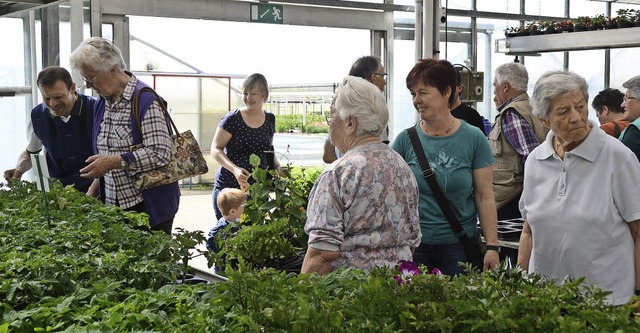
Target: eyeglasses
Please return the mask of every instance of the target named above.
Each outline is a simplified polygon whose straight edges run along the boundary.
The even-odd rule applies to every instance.
[[[103,70],[104,71],[100,71],[97,75],[96,74],[92,80],[91,78],[91,80],[81,75],[82,80],[87,84],[90,85],[94,85],[95,80],[105,71]]]
[[[336,117],[334,116],[325,115],[326,120],[328,125],[332,124],[331,123],[332,118]]]
[[[385,78],[386,80],[387,74],[388,73],[373,73],[373,75],[382,76],[384,80]]]
[[[636,97],[630,96],[624,96],[623,98],[623,102],[625,102],[625,104],[628,100],[637,99]]]

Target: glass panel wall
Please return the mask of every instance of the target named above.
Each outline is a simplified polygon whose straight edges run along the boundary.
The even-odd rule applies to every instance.
[[[0,143],[0,156],[4,156],[0,161],[0,170],[4,171],[15,167],[19,154],[25,149],[26,143],[25,129],[29,115],[26,111],[31,95],[20,95],[12,97],[0,97],[0,110],[3,119],[0,123]],[[0,18],[0,43],[3,49],[0,65],[0,87],[14,87],[26,85],[25,73],[27,64],[25,62],[23,24],[22,19],[12,18]]]
[[[584,77],[589,86],[589,105],[596,94],[606,87],[604,87],[605,50],[588,50],[586,51],[575,51],[569,53],[569,69]],[[589,118],[597,122],[598,122],[595,112],[592,108],[589,108]]]

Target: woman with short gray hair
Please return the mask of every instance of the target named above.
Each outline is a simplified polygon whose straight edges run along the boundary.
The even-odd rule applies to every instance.
[[[534,112],[540,118],[543,125],[551,130],[544,141],[530,155],[525,164],[524,185],[520,206],[525,221],[519,244],[518,264],[525,269],[548,277],[561,283],[567,276],[576,279],[584,276],[586,284],[594,283],[604,290],[612,293],[607,296],[607,302],[614,304],[625,304],[640,287],[640,276],[636,267],[640,267],[640,206],[636,204],[640,193],[640,166],[634,154],[621,143],[598,128],[594,121],[588,120],[588,87],[584,78],[572,72],[554,71],[544,74],[536,83],[531,100]]]
[[[635,76],[623,83],[623,87],[627,89],[623,98],[623,101],[621,105],[624,109],[624,115],[626,120],[630,121],[629,125],[623,130],[619,137],[620,141],[633,151],[639,161],[640,161],[640,83],[640,76]]]
[[[401,260],[411,260],[413,250],[419,245],[421,236],[418,212],[418,186],[410,168],[399,155],[380,140],[379,135],[386,125],[388,118],[388,110],[379,89],[371,83],[361,78],[350,76],[344,79],[336,91],[330,114],[327,118],[331,140],[344,155],[327,167],[319,177],[309,196],[305,231],[309,236],[308,247],[301,272],[326,274],[340,267],[356,267],[367,271],[375,267],[393,267]]]
[[[133,175],[166,166],[170,161],[172,145],[170,134],[165,117],[158,100],[150,93],[140,94],[139,103],[140,127],[132,125],[132,101],[141,89],[148,86],[126,70],[126,65],[119,49],[110,41],[100,37],[91,37],[79,45],[70,56],[71,67],[79,71],[86,85],[100,95],[95,107],[93,134],[93,147],[95,154],[87,159],[88,166],[80,170],[82,177],[96,179],[87,194],[94,194],[100,191],[100,197],[106,204],[119,206],[125,210],[148,213],[152,230],[161,230],[171,235],[174,216],[178,211],[180,191],[176,182],[139,191],[133,184]]]

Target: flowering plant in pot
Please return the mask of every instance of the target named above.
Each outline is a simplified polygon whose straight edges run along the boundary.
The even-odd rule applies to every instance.
[[[557,24],[559,23],[555,20],[551,20],[553,21],[541,21],[540,24],[540,29],[544,32],[542,33],[549,34],[558,33]]]
[[[574,29],[574,25],[572,20],[566,20],[564,21],[558,22],[556,25],[556,30],[559,32],[572,32]]]
[[[541,23],[537,21],[533,21],[528,23],[525,29],[527,31],[531,34],[529,35],[539,35],[543,33],[543,31],[541,28]]]
[[[592,17],[591,18],[591,23],[592,24],[588,25],[588,30],[602,30],[604,26],[606,19],[604,15],[603,14],[599,14]]]
[[[587,16],[579,16],[579,17],[573,20],[573,31],[575,32],[586,31],[588,26],[591,24],[591,18]]]
[[[617,17],[609,17],[611,18],[606,18],[604,24],[604,29],[608,29],[606,30],[613,29],[617,29],[619,24],[618,19]]]

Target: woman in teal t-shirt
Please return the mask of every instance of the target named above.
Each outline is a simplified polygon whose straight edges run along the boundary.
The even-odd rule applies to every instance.
[[[497,217],[492,182],[494,160],[487,139],[480,130],[452,116],[450,111],[456,89],[456,76],[454,67],[446,60],[424,59],[417,63],[407,76],[406,82],[412,96],[414,106],[422,119],[415,125],[422,146],[439,185],[458,220],[470,238],[477,239],[477,215],[487,244],[497,246]],[[462,274],[465,270],[457,263],[467,261],[463,246],[458,240],[442,211],[426,181],[422,176],[422,171],[406,129],[395,138],[392,146],[407,162],[415,175],[420,191],[419,209],[422,234],[422,242],[414,254],[414,262],[439,269],[445,274],[450,275]],[[495,268],[499,263],[498,252],[490,249],[484,257],[484,268]]]

